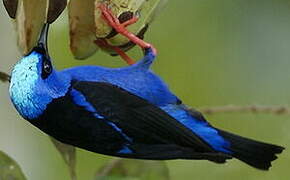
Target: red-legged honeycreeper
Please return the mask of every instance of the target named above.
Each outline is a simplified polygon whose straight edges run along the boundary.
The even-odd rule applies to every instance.
[[[108,68],[96,66],[83,66],[57,71],[53,68],[46,44],[48,29],[48,24],[43,30],[37,46],[26,56],[21,59],[15,66],[13,70],[9,89],[11,100],[22,117],[47,134],[64,143],[102,154],[121,157],[141,159],[161,160],[178,159],[203,159],[218,163],[224,163],[227,159],[236,158],[258,169],[268,170],[272,161],[276,159],[276,155],[283,151],[283,147],[256,141],[221,130],[211,126],[199,112],[190,110],[171,92],[161,79],[149,70],[156,54],[150,48],[146,50],[144,58],[137,63],[128,67],[120,68]]]

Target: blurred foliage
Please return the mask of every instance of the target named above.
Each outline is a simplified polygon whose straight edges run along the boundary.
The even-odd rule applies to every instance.
[[[169,174],[168,169],[164,161],[149,161],[125,159],[115,159],[110,162],[106,164],[98,170],[97,177],[93,180],[109,180],[107,179],[114,180],[169,180]]]
[[[177,94],[184,103],[192,107],[207,107],[233,104],[241,106],[251,104],[274,105],[290,105],[289,61],[290,53],[290,0],[195,0],[193,1],[169,1],[167,6],[148,30],[145,41],[152,42],[157,48],[159,53],[153,67],[154,71],[168,83],[173,92]],[[284,146],[286,149],[273,164],[269,172],[262,172],[247,166],[237,160],[232,160],[223,165],[219,165],[205,161],[182,160],[166,161],[171,179],[186,179],[209,180],[213,179],[232,180],[285,180],[289,179],[290,145],[290,117],[285,115],[238,113],[224,114],[222,113],[205,117],[215,126],[245,136]],[[0,112],[1,116],[0,139],[0,148],[12,155],[22,167],[25,174],[30,180],[70,180],[66,165],[46,135],[42,133],[18,116],[10,102],[6,85],[0,84]],[[63,13],[57,21],[52,25],[49,44],[50,54],[57,68],[61,69],[73,66],[91,64],[112,67],[126,66],[120,59],[111,57],[104,53],[97,53],[85,61],[74,61],[69,48],[69,33],[66,13]],[[0,35],[1,71],[8,72],[17,61],[20,56],[15,43],[16,38],[13,27],[3,7],[0,5]],[[113,158],[77,149],[77,159],[76,172],[80,180],[89,180],[94,179],[96,170],[106,165]],[[129,54],[135,58],[142,56],[139,49],[135,48]]]
[[[61,155],[64,161],[68,167],[70,173],[71,179],[71,180],[75,180],[77,179],[76,170],[75,172],[76,164],[76,148],[73,146],[62,143],[55,139],[51,137],[50,138],[51,140],[54,145]]]
[[[8,82],[10,80],[10,76],[7,74],[3,72],[0,72],[0,81],[4,82]]]
[[[7,155],[4,152],[0,151],[0,180],[24,180],[26,179],[24,175],[21,170],[21,169],[17,163]]]

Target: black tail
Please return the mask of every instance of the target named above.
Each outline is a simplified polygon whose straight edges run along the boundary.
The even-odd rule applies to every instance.
[[[265,143],[249,139],[236,135],[217,129],[219,130],[219,134],[222,136],[231,143],[231,148],[230,148],[233,153],[233,157],[234,157],[248,164],[249,165],[262,170],[268,170],[271,166],[271,161],[277,159],[276,153],[277,154],[281,153],[284,149],[283,147]]]

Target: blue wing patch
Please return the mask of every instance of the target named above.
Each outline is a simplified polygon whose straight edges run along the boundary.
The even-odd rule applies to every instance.
[[[125,134],[119,127],[116,127],[118,126],[111,122],[108,122],[109,126],[110,125],[121,134],[122,134],[122,135],[127,141],[132,142],[132,139]]]
[[[97,113],[95,108],[87,101],[85,96],[80,92],[74,89],[73,88],[70,92],[70,94],[75,104],[79,105],[79,106],[83,107],[88,111],[93,113],[95,117],[101,119],[105,119],[104,117]],[[123,136],[128,142],[132,142],[132,139],[125,134],[117,125],[112,122],[108,121],[105,122],[107,123]],[[125,145],[124,148],[120,151],[129,152],[130,148],[129,150],[128,146],[126,151]]]
[[[94,113],[94,114],[97,118],[101,118],[103,119],[104,117],[98,114],[97,114],[95,109],[90,103],[86,101],[86,99],[84,95],[78,91],[74,89],[73,88],[70,92],[70,94],[73,99],[74,103],[80,106],[85,108],[88,111]]]
[[[219,135],[217,130],[210,126],[206,121],[202,121],[197,119],[188,113],[182,106],[183,105],[169,105],[160,107],[162,109],[177,120],[187,127],[206,142],[213,148],[218,151],[224,152],[227,153],[231,153],[231,151],[229,151],[230,147],[230,143],[223,138],[223,137]]]
[[[133,153],[132,150],[131,151],[127,145],[124,145],[122,149],[119,151],[118,152],[118,153],[123,154],[129,154]]]

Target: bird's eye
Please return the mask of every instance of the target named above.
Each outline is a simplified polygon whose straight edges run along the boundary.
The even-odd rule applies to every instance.
[[[45,79],[50,75],[52,71],[52,67],[51,63],[48,59],[44,59],[43,61],[42,68],[42,78]]]

